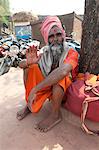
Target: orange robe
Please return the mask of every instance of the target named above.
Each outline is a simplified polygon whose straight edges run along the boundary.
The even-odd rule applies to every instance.
[[[38,65],[36,64],[34,64],[33,67],[29,68],[27,81],[26,84],[26,100],[28,103],[28,97],[30,92],[33,87],[34,87],[42,81],[44,80],[44,76],[43,76],[41,71]],[[35,101],[33,102],[32,107],[32,112],[38,112],[41,108],[46,99],[48,98],[50,99],[52,95],[52,89],[51,91],[52,87],[50,86],[45,88],[44,88],[38,92],[37,92]],[[78,53],[74,50],[71,48],[69,51],[67,56],[65,60],[64,59],[64,63],[70,63],[72,65],[73,69],[77,66],[78,62]],[[62,80],[58,82],[59,85],[63,87],[65,93],[66,90],[72,82],[70,78],[69,79],[69,75],[67,75],[67,76],[62,79]]]

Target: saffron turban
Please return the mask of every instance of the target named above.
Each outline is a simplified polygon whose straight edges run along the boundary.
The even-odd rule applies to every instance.
[[[41,33],[43,37],[46,44],[48,43],[48,37],[50,30],[53,26],[56,26],[60,28],[63,34],[63,37],[65,37],[65,31],[63,29],[61,22],[57,16],[48,16],[44,21],[42,24],[41,29]]]

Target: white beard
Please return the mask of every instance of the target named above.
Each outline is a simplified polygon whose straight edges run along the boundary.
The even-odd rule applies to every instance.
[[[52,55],[53,65],[57,67],[59,63],[60,58],[63,51],[63,46],[59,44],[55,45],[52,45],[51,48],[50,46]]]

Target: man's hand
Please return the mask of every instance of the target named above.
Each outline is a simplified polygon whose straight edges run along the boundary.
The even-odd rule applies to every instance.
[[[26,54],[27,64],[30,65],[34,64],[38,62],[40,58],[40,54],[38,57],[37,55],[37,46],[36,48],[33,44],[33,46],[30,46],[30,48],[26,50]]]
[[[27,104],[30,111],[32,112],[32,104],[34,101],[36,97],[36,93],[35,88],[33,88],[30,93],[28,99],[28,104]]]

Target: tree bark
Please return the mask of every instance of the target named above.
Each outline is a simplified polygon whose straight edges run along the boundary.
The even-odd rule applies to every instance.
[[[85,8],[84,19],[82,27],[83,28],[82,33],[81,51],[80,58],[80,63],[79,68],[80,72],[85,72],[83,73],[87,72],[95,74],[99,74],[99,0],[85,0]]]

